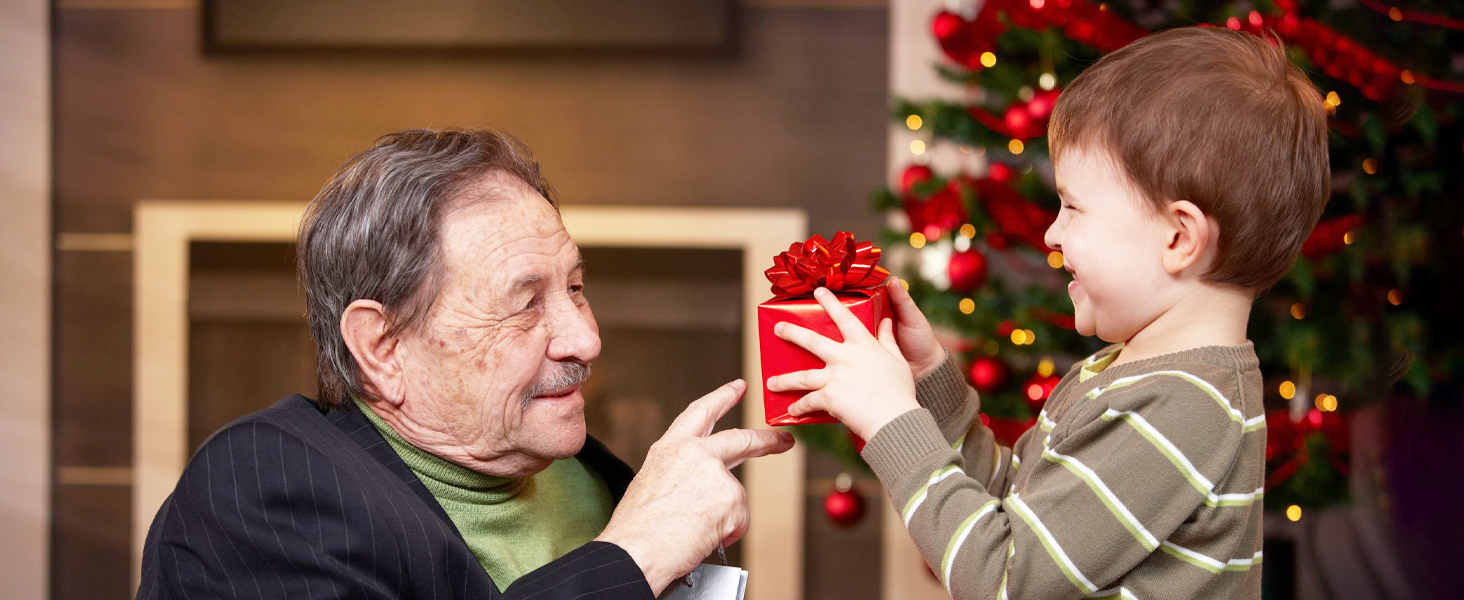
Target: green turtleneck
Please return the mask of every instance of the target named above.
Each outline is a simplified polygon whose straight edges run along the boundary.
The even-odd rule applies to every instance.
[[[555,461],[543,472],[517,480],[481,474],[446,460],[410,444],[371,409],[357,399],[355,403],[440,504],[500,591],[506,590],[518,578],[593,540],[606,527],[615,505],[611,494],[604,482],[576,458]]]

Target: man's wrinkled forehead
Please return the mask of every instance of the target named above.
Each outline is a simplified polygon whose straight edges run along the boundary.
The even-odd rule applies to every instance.
[[[480,278],[485,274],[502,282],[502,276],[521,277],[517,271],[537,269],[546,277],[555,269],[571,269],[579,259],[579,252],[564,227],[557,211],[534,189],[510,176],[507,181],[488,176],[470,184],[442,222],[443,255],[450,273]]]

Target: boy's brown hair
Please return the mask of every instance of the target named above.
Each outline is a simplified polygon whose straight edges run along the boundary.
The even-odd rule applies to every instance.
[[[1304,74],[1290,63],[1278,41],[1221,28],[1187,27],[1152,34],[1106,56],[1078,76],[1060,95],[1049,124],[1050,153],[1055,162],[1067,148],[1107,153],[1157,211],[1173,200],[1189,200],[1218,223],[1220,236],[1215,257],[1204,279],[1263,293],[1286,275],[1330,197],[1328,125],[1321,95]]]

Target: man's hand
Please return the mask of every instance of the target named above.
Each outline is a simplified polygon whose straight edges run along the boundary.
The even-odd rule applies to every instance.
[[[937,339],[933,329],[907,290],[897,278],[892,276],[888,279],[887,286],[898,325],[895,329],[898,346],[903,356],[909,364],[914,380],[919,381],[939,367],[946,358],[946,352]]]
[[[729,471],[747,459],[784,452],[794,447],[791,434],[764,430],[731,429],[712,434],[715,423],[739,401],[746,389],[746,383],[737,379],[690,404],[650,450],[645,463],[628,488],[598,540],[615,544],[629,553],[644,573],[653,592],[658,596],[671,581],[691,571],[721,543],[731,545],[745,535],[750,524],[745,490]]]
[[[825,411],[846,425],[857,436],[869,441],[886,424],[902,414],[917,408],[912,366],[905,359],[892,331],[892,320],[886,319],[880,323],[878,339],[827,289],[817,288],[814,295],[836,325],[844,341],[836,342],[809,329],[786,322],[780,323],[774,329],[776,335],[811,352],[827,365],[821,369],[794,372],[768,378],[768,390],[781,391],[810,390],[803,398],[789,406],[788,414],[798,416],[817,411]]]

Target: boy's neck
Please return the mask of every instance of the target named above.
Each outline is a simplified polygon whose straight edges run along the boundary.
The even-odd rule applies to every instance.
[[[1227,286],[1201,285],[1139,331],[1128,340],[1113,365],[1137,361],[1185,350],[1209,346],[1235,346],[1245,343],[1249,316],[1254,297],[1250,292]]]

